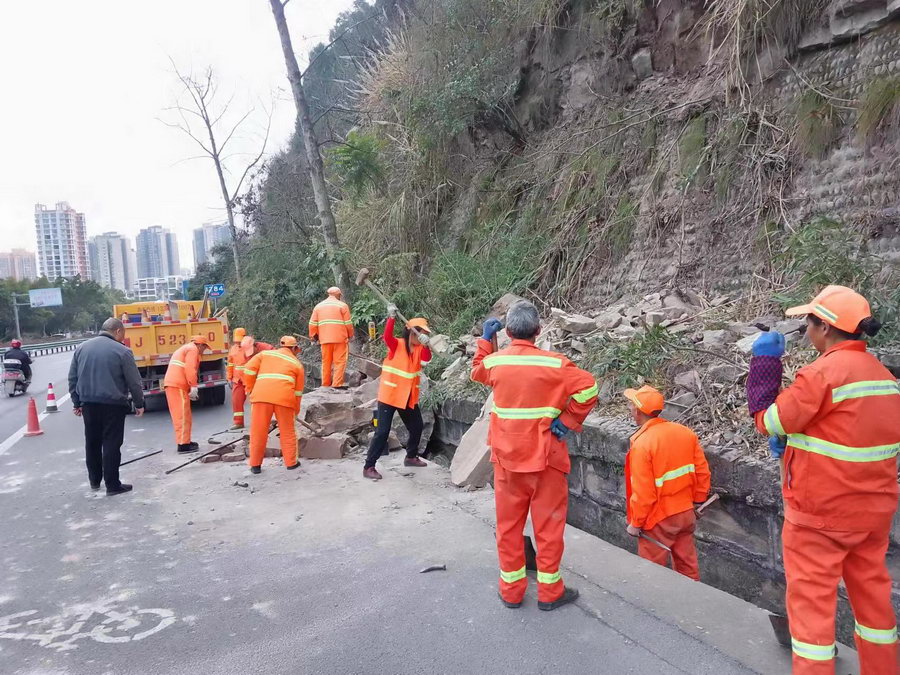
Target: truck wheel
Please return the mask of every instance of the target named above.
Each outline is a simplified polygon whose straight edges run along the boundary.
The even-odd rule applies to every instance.
[[[224,385],[211,388],[200,389],[200,401],[203,406],[213,406],[224,405],[226,398],[226,388]]]

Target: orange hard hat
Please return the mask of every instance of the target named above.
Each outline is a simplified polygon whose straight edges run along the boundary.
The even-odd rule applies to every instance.
[[[808,315],[812,314],[838,329],[852,334],[857,332],[859,325],[862,320],[872,316],[871,308],[867,300],[861,295],[849,288],[837,285],[829,285],[824,288],[810,303],[786,309],[786,316]]]
[[[636,390],[632,388],[626,389],[623,394],[626,398],[634,404],[637,409],[645,414],[650,415],[661,412],[664,409],[665,403],[663,395],[657,390],[649,385],[645,385]]]
[[[340,297],[342,294],[342,292],[340,288],[335,286],[329,287],[326,291],[328,295],[331,295]]]
[[[233,332],[233,342],[239,342],[245,337],[246,333],[246,329],[242,327],[236,327]]]
[[[241,350],[242,350],[247,358],[253,356],[255,340],[252,336],[246,336],[242,338],[240,345]]]
[[[295,337],[287,335],[280,338],[280,346],[285,347],[297,347],[297,341]]]
[[[424,332],[431,333],[430,329],[426,319],[421,317],[417,317],[410,320],[406,325],[407,328],[416,328]]]
[[[199,345],[204,345],[208,346],[208,338],[204,335],[200,334],[192,335],[190,339],[192,343]]]

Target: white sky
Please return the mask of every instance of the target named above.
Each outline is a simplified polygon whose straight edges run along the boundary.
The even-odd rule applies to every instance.
[[[254,105],[258,110],[242,139],[235,141],[233,151],[256,152],[266,117],[259,106],[277,98],[268,152],[275,152],[287,143],[296,117],[280,45],[268,0],[155,0],[146,3],[123,0],[29,0],[4,3],[0,40],[0,250],[20,247],[35,251],[33,204],[66,201],[85,214],[89,236],[115,230],[134,239],[139,229],[158,224],[178,233],[182,267],[192,264],[190,231],[204,222],[225,218],[213,164],[207,159],[184,160],[198,153],[191,139],[159,122],[179,91],[169,66],[170,55],[182,70],[200,72],[209,64],[217,71],[222,99],[235,94],[232,110],[240,115]],[[353,0],[292,0],[285,9],[301,68],[311,47],[325,40],[339,12],[351,7]],[[239,177],[241,157],[235,157],[233,167]]]

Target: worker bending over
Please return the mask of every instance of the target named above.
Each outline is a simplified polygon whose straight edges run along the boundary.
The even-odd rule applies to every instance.
[[[427,321],[423,318],[412,318],[405,327],[400,341],[394,335],[395,316],[398,308],[390,304],[383,337],[389,353],[383,362],[377,399],[376,428],[368,450],[363,473],[364,477],[379,481],[382,477],[375,467],[377,461],[386,450],[390,431],[395,412],[399,414],[408,432],[408,438],[404,466],[423,467],[428,465],[417,455],[424,425],[419,404],[421,366],[431,361],[432,353],[419,339],[417,330],[425,334],[431,333]]]
[[[244,368],[244,384],[251,401],[251,417],[249,465],[252,473],[259,474],[264,457],[271,419],[274,415],[279,429],[281,450],[285,467],[291,471],[299,466],[297,439],[294,421],[300,411],[301,401],[305,380],[304,368],[296,356],[299,350],[296,339],[291,336],[283,336],[280,341],[280,348],[276,350],[264,350],[253,356]]]
[[[199,397],[198,381],[201,356],[208,348],[207,338],[202,335],[192,335],[189,343],[180,346],[171,356],[164,379],[164,388],[170,414],[172,418],[178,453],[195,452],[200,446],[191,440],[192,417],[190,401],[196,401]]]
[[[524,528],[530,511],[537,547],[538,606],[542,610],[552,610],[578,598],[578,590],[565,587],[560,572],[568,498],[567,476],[571,466],[565,437],[570,430],[581,431],[583,421],[595,404],[598,390],[592,375],[576,366],[563,355],[539,349],[533,344],[540,331],[538,311],[529,301],[519,301],[508,310],[506,331],[513,339],[509,347],[492,354],[491,340],[502,325],[495,318],[487,321],[474,358],[471,379],[491,387],[494,396],[488,438],[493,462],[497,528],[497,545],[500,567],[499,594],[504,606],[515,608],[522,604],[527,586],[524,547]]]
[[[234,331],[235,341],[229,352],[229,367],[227,376],[232,386],[233,425],[230,429],[235,430],[244,428],[244,411],[247,392],[244,385],[243,376],[245,365],[253,356],[262,351],[275,349],[273,345],[260,341],[256,341],[254,337],[247,335],[245,329],[239,328]]]
[[[630,449],[626,456],[625,470],[627,533],[638,538],[638,554],[643,558],[664,566],[669,566],[670,552],[641,535],[645,533],[671,550],[673,570],[698,581],[699,573],[694,537],[696,517],[693,504],[705,501],[710,488],[710,471],[698,438],[688,427],[658,417],[664,408],[664,399],[661,393],[648,384],[638,389],[627,389],[624,393],[634,420],[640,427],[630,440]]]
[[[322,386],[344,387],[344,378],[349,350],[349,341],[354,334],[349,306],[341,300],[342,292],[338,287],[332,287],[327,290],[328,297],[314,307],[309,323],[309,338],[320,343],[322,363],[321,374]]]
[[[896,379],[867,349],[863,335],[875,336],[880,327],[864,297],[844,286],[828,286],[808,304],[788,309],[787,316],[806,315],[806,334],[821,357],[798,371],[793,384],[780,391],[785,338],[779,332],[765,332],[755,341],[747,382],[748,403],[759,430],[769,436],[772,455],[782,457],[784,498],[783,555],[787,585],[786,602],[793,648],[793,672],[798,675],[835,673],[835,618],[838,584],[843,577],[855,618],[855,640],[863,675],[894,675],[898,672],[897,627],[891,600],[891,579],[885,561],[892,521],[898,502],[896,457],[900,448],[900,390]]]

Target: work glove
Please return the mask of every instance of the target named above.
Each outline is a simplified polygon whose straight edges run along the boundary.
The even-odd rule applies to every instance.
[[[770,331],[761,334],[754,342],[752,346],[752,352],[753,356],[770,356],[779,358],[785,354],[785,336],[777,331]]]
[[[786,450],[786,437],[770,436],[768,442],[770,453],[773,458],[780,459]]]
[[[194,401],[198,400],[199,396],[199,390],[197,386],[194,386],[190,388],[189,396],[190,400]]]
[[[312,343],[313,342],[318,342],[319,340],[319,335],[317,334],[311,338]]]
[[[391,303],[387,305],[387,309],[388,315],[391,318],[395,318],[397,314],[398,309],[397,306]]]
[[[430,336],[426,333],[422,332],[417,333],[417,338],[420,344],[426,347],[428,346],[431,340]]]
[[[502,324],[498,318],[490,318],[484,322],[482,338],[488,341],[491,341],[498,331],[502,329]]]
[[[569,433],[570,429],[566,426],[557,418],[553,420],[550,427],[551,433],[553,433],[558,439],[562,439]]]

